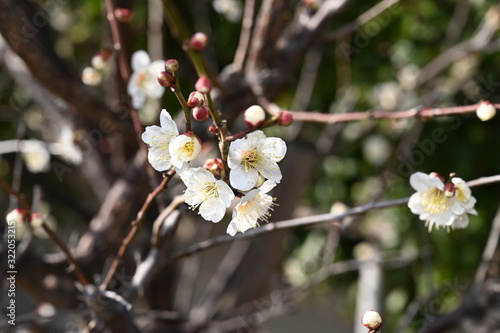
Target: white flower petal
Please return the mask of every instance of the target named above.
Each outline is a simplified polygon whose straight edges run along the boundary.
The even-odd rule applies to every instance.
[[[257,170],[251,169],[245,170],[244,166],[240,166],[230,171],[230,182],[233,187],[239,190],[246,191],[250,190],[256,185],[259,178],[259,174]]]
[[[431,187],[436,187],[441,190],[445,187],[443,183],[438,177],[434,177],[424,173],[420,172],[416,172],[410,176],[410,185],[417,191],[424,191]]]
[[[150,64],[151,61],[149,56],[147,52],[143,50],[138,50],[132,54],[131,61],[132,70],[135,72],[140,70],[146,67]]]

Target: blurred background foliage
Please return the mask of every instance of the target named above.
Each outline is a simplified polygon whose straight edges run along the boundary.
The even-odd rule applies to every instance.
[[[496,0],[444,1],[403,1],[339,41],[317,47],[321,57],[310,101],[304,109],[327,113],[372,110],[403,110],[414,107],[433,107],[472,104],[484,99],[500,103],[500,52],[473,52],[452,63],[437,77],[417,85],[416,79],[420,71],[446,49],[471,37],[485,19],[486,12]],[[409,175],[415,171],[438,172],[445,176],[452,172],[467,180],[500,173],[500,116],[484,123],[471,115],[431,119],[416,125],[415,119],[364,121],[332,126],[314,123],[297,123],[285,131],[275,130],[286,138],[297,140],[318,148],[323,157],[313,179],[302,191],[302,200],[296,214],[326,213],[338,202],[351,207],[372,201],[407,197],[413,192],[408,182]],[[361,217],[354,217],[344,229],[334,258],[329,262],[355,259],[357,249],[372,238],[378,239],[383,253],[390,255],[410,250],[423,255],[407,266],[385,270],[383,291],[385,331],[393,332],[413,300],[429,301],[429,295],[454,292],[446,289],[450,282],[457,281],[462,285],[470,284],[481,256],[500,197],[498,184],[473,189],[478,216],[471,216],[469,228],[448,233],[444,229],[428,233],[422,222],[405,207],[373,211]],[[78,73],[89,64],[93,54],[112,45],[103,30],[108,30],[103,1],[37,1],[49,14],[57,53]],[[21,179],[23,192],[30,201],[34,183],[49,189],[44,203],[58,229],[68,240],[70,233],[83,228],[99,207],[97,198],[85,197],[77,177],[68,177],[72,181],[59,183],[52,170],[32,175],[24,166]],[[184,21],[191,31],[206,31],[211,37],[211,43],[205,54],[208,63],[218,72],[232,62],[240,31],[240,19],[232,20],[214,10],[211,1],[175,1]],[[47,139],[41,131],[41,113],[22,87],[13,80],[4,65],[0,62],[0,140],[19,138]],[[289,253],[283,267],[292,285],[302,283],[321,266],[321,262],[310,261],[320,255],[329,232],[326,227],[298,231],[283,244]],[[353,272],[331,277],[314,289],[313,298],[334,297],[339,314],[349,325],[353,316],[358,273]],[[186,96],[196,79],[196,74],[178,44],[164,27],[164,58],[177,58],[181,64],[180,77]],[[147,1],[134,1],[130,46],[135,50],[147,48]],[[355,19],[362,13],[375,5],[378,1],[354,1],[329,25],[332,31]],[[299,70],[276,101],[282,108],[292,108],[300,79]],[[0,155],[0,177],[10,180],[19,157],[14,154]],[[436,307],[434,315],[457,308],[465,294],[462,289]],[[463,24],[463,31],[455,36],[450,21],[460,6],[466,6],[467,16]],[[173,113],[180,109],[175,97],[167,92],[160,105]],[[419,312],[407,332],[419,331],[426,319],[425,313]],[[339,133],[332,145],[322,141],[325,132],[334,130]],[[8,195],[0,190],[0,211],[8,212]],[[437,130],[443,130],[442,142],[435,142],[432,135]],[[105,94],[106,86],[95,88],[95,94]],[[350,45],[350,52],[343,49],[342,45]],[[243,2],[232,0],[240,7]]]

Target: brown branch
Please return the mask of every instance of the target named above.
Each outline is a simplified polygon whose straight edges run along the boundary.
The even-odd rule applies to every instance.
[[[76,262],[74,258],[69,250],[54,231],[43,221],[41,226],[47,234],[52,241],[61,249],[74,272],[80,283],[84,286],[90,285],[87,278]]]
[[[478,268],[477,268],[472,288],[473,292],[480,290],[486,280],[489,268],[494,255],[497,248],[500,236],[500,206],[493,221],[490,233],[485,247],[482,256],[481,261]]]
[[[343,219],[350,216],[363,214],[374,209],[380,209],[404,205],[408,203],[409,197],[385,201],[368,203],[348,210],[341,214],[332,214],[330,213],[292,219],[275,222],[271,222],[263,226],[248,231],[244,233],[240,233],[235,236],[222,235],[192,245],[184,249],[179,250],[173,253],[166,261],[170,261],[189,256],[212,247],[232,242],[238,240],[248,239],[275,231],[300,227],[306,227],[326,223],[333,222],[341,224]],[[483,177],[466,183],[470,187],[475,187],[500,182],[500,175],[496,175],[489,177]]]
[[[402,0],[383,0],[362,14],[353,21],[348,23],[344,25],[332,32],[327,34],[324,38],[325,41],[329,41],[338,40],[345,37],[347,35],[376,17],[389,8]]]
[[[99,288],[102,290],[106,289],[113,278],[129,245],[134,238],[138,232],[141,225],[142,220],[145,213],[149,208],[155,198],[166,188],[168,183],[175,173],[174,168],[171,171],[165,174],[165,177],[158,187],[152,192],[147,196],[147,198],[139,212],[138,212],[135,220],[131,222],[132,227],[128,234],[123,241],[113,262],[112,263],[110,268]]]
[[[239,41],[235,54],[234,58],[233,63],[235,70],[240,71],[244,67],[247,53],[250,44],[251,32],[253,26],[254,20],[255,4],[255,0],[247,0],[245,2],[243,16]]]
[[[462,114],[475,113],[480,103],[471,105],[449,107],[437,108],[429,108],[419,109],[415,108],[404,111],[376,111],[356,112],[336,114],[330,114],[317,112],[295,111],[289,111],[294,115],[294,120],[299,121],[329,123],[336,123],[372,119],[392,119],[415,118],[426,119],[436,117]],[[495,108],[500,109],[500,104],[492,104]]]
[[[0,2],[0,32],[11,49],[21,57],[26,64],[34,78],[40,82],[51,93],[63,99],[72,106],[73,112],[78,112],[77,116],[84,116],[88,122],[97,128],[101,127],[104,118],[118,130],[126,132],[130,131],[130,127],[126,122],[120,121],[119,117],[106,107],[102,101],[98,100],[89,88],[84,85],[78,77],[74,75],[57,55],[54,50],[52,43],[48,37],[50,33],[47,26],[37,28],[28,20],[38,15],[41,10],[25,0],[6,0]],[[123,135],[124,142],[131,143],[130,137]]]

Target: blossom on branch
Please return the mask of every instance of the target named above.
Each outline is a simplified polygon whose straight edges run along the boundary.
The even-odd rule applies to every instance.
[[[155,125],[146,127],[145,131],[142,135],[142,140],[150,146],[148,153],[148,160],[155,170],[160,171],[164,171],[170,168],[171,164],[170,145],[171,141],[179,134],[176,123],[172,119],[169,113],[164,108],[160,114],[160,123],[161,127]]]
[[[199,154],[201,150],[201,141],[193,132],[188,132],[173,138],[170,143],[169,148],[171,159],[170,163],[175,166],[178,171],[186,167],[188,162],[194,160]]]
[[[261,175],[265,178],[273,181],[279,183],[282,177],[280,169],[276,163],[283,159],[286,153],[287,149],[285,142],[279,138],[267,138],[265,134],[261,131],[256,131],[249,134],[244,138],[236,140],[230,144],[228,158],[228,165],[230,169],[230,182],[233,187],[240,190],[245,191],[249,190],[256,186]]]
[[[230,206],[231,202],[234,198],[234,194],[232,190],[224,181],[216,179],[212,173],[204,168],[199,167],[197,168],[186,168],[180,175],[182,180],[187,188],[185,192],[186,203],[193,209],[198,208],[201,215],[206,221],[218,222],[224,217],[226,208]]]
[[[127,90],[132,99],[133,107],[139,109],[144,105],[147,97],[155,99],[162,98],[165,89],[159,84],[157,79],[158,73],[164,71],[165,62],[162,60],[157,60],[152,62],[147,52],[143,50],[138,50],[132,56],[131,63],[133,72],[129,80]]]
[[[463,228],[467,227],[469,220],[467,214],[471,214],[478,215],[474,207],[476,200],[471,194],[471,191],[463,179],[452,176],[451,182],[444,184],[443,178],[435,173],[428,175],[421,172],[417,172],[410,176],[410,184],[417,192],[412,195],[409,200],[408,205],[413,214],[419,215],[420,220],[426,221],[426,225],[430,232],[435,225],[437,229],[442,226],[448,229],[453,228]]]
[[[259,188],[250,191],[240,199],[233,211],[232,219],[227,229],[227,233],[233,237],[238,232],[244,232],[250,228],[254,228],[258,226],[258,220],[267,222],[267,220],[270,215],[269,211],[275,205],[273,196],[266,194],[276,186],[276,183],[268,180]]]

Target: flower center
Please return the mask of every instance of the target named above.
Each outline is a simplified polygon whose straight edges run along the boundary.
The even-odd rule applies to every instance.
[[[433,187],[423,194],[421,203],[425,211],[431,214],[437,214],[442,213],[448,210],[450,205],[450,200],[446,197],[442,191],[435,187]]]
[[[253,150],[246,151],[242,160],[242,162],[244,166],[246,171],[251,168],[255,168],[258,164],[260,160],[260,154],[255,149],[251,149]]]
[[[207,182],[201,186],[201,188],[206,198],[219,198],[219,192],[217,187],[215,183],[211,182]]]
[[[138,86],[143,87],[144,85],[147,72],[144,70],[140,72],[139,72],[136,78],[136,82]]]
[[[195,147],[194,142],[190,141],[192,142],[187,142],[181,147],[177,151],[178,154],[183,158],[187,158],[189,159],[193,154],[195,150]]]

